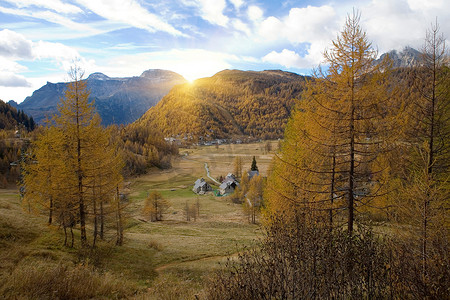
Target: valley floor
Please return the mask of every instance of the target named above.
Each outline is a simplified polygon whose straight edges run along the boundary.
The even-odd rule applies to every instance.
[[[261,230],[258,225],[249,224],[241,205],[232,203],[225,197],[217,197],[210,193],[206,195],[196,195],[191,190],[195,180],[201,177],[207,178],[205,164],[207,162],[211,177],[225,176],[233,170],[233,161],[236,156],[242,157],[244,171],[250,168],[252,157],[255,156],[262,176],[266,176],[273,154],[265,152],[265,143],[250,144],[211,146],[204,146],[188,149],[180,149],[180,157],[173,162],[173,168],[169,170],[152,170],[148,174],[128,180],[127,185],[129,204],[126,209],[125,244],[121,247],[114,246],[114,233],[110,232],[106,237],[106,241],[99,243],[97,247],[89,253],[89,263],[101,274],[109,274],[114,277],[130,283],[130,291],[123,291],[127,296],[148,299],[191,299],[196,295],[201,295],[204,284],[213,271],[221,267],[219,262],[225,262],[228,257],[255,243]],[[13,297],[23,295],[11,279],[34,264],[80,263],[80,251],[77,238],[75,248],[71,249],[63,246],[64,235],[61,228],[46,225],[46,216],[29,210],[21,205],[16,187],[4,190],[0,190],[0,283],[0,292]],[[146,196],[153,191],[159,191],[170,203],[170,207],[161,222],[148,222],[141,213]],[[186,221],[185,206],[199,203],[199,216],[194,220]],[[272,142],[272,149],[276,148],[276,142]]]

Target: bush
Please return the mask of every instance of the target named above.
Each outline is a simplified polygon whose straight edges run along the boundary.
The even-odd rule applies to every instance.
[[[242,254],[235,260],[228,260],[225,270],[219,272],[209,285],[207,291],[208,299],[341,299],[386,298],[390,293],[389,257],[384,250],[384,244],[376,239],[370,230],[360,228],[357,232],[350,236],[344,231],[339,230],[331,231],[327,228],[307,226],[298,221],[293,225],[286,224],[282,219],[272,221],[266,231],[266,235],[259,248],[250,250]]]
[[[422,258],[419,250],[421,246],[420,242],[411,239],[398,241],[392,244],[392,280],[398,297],[404,299],[412,298],[417,299],[450,299],[450,250],[448,236],[430,239],[428,246],[428,254],[426,268],[426,275],[424,276],[424,267]]]

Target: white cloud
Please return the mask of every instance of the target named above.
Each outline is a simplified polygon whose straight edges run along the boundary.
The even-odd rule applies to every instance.
[[[229,23],[229,18],[222,13],[226,7],[226,0],[217,0],[213,1],[209,0],[196,0],[197,5],[201,12],[201,17],[212,24],[214,24],[225,27]]]
[[[60,0],[3,0],[13,4],[20,8],[29,7],[34,6],[43,8],[50,9],[59,13],[68,13],[72,14],[77,13],[81,13],[82,11],[80,8],[71,4],[61,2]]]
[[[16,65],[15,61],[20,60],[50,59],[54,59],[59,62],[70,60],[80,56],[77,50],[60,43],[54,43],[42,41],[34,42],[25,38],[22,34],[6,29],[0,31],[0,58],[9,58],[9,64]]]
[[[247,14],[249,18],[249,19],[255,22],[260,20],[263,18],[263,14],[264,14],[263,10],[257,6],[253,5],[252,5],[248,7]]]
[[[164,21],[156,15],[149,12],[136,1],[134,0],[75,0],[79,3],[96,14],[106,19],[124,23],[139,28],[147,30],[150,32],[163,31],[173,35],[183,35],[180,31],[176,29],[171,25]]]
[[[10,58],[0,56],[0,72],[7,72],[18,73],[22,72],[27,71],[27,68],[26,67],[21,65]]]
[[[252,35],[251,34],[251,31],[247,24],[243,23],[241,20],[237,19],[233,19],[232,24],[235,29],[240,31],[244,33],[248,36]]]
[[[49,11],[33,11],[25,9],[17,9],[5,8],[0,6],[0,12],[5,14],[9,14],[17,16],[29,17],[44,20],[53,23],[61,25],[72,30],[77,30],[81,32],[88,33],[89,35],[96,34],[100,33],[100,30],[96,30],[85,24],[75,22],[68,18],[63,16],[60,14]]]
[[[332,7],[325,5],[326,6],[317,7],[309,6],[305,8],[292,8],[289,13],[289,15],[280,20],[272,16],[264,20],[261,24],[259,34],[263,37],[269,39],[286,39],[290,42],[296,44],[307,42],[311,43],[317,41],[328,40],[334,36],[338,28],[336,13]]]
[[[334,9],[331,6],[325,5],[318,7],[308,6],[304,8],[292,8],[287,16],[282,18],[278,18],[271,16],[260,22],[258,33],[263,41],[275,43],[284,43],[288,42],[294,47],[300,44],[308,45],[306,55],[302,56],[291,50],[285,49],[280,53],[273,51],[264,56],[263,60],[267,62],[278,63],[286,67],[307,68],[313,67],[322,61],[324,49],[336,35],[339,28],[338,17]]]
[[[450,28],[450,20],[449,16],[450,8],[450,1],[436,0],[425,1],[411,0],[371,0],[366,6],[362,8],[362,25],[367,31],[369,39],[373,40],[373,44],[379,47],[380,52],[385,52],[394,49],[400,50],[406,46],[411,46],[416,48],[420,48],[424,41],[426,28],[429,28],[431,23],[437,18],[441,28]],[[447,35],[450,34],[447,30]]]
[[[39,78],[35,80],[31,80],[20,74],[30,70],[20,63],[24,61],[49,61],[57,66],[60,72],[65,73],[70,67],[75,58],[80,58],[80,65],[86,68],[93,65],[93,61],[88,61],[82,58],[77,50],[60,43],[54,43],[43,41],[34,42],[26,38],[21,34],[4,28],[0,33],[0,86],[2,86],[0,97],[8,100],[13,99],[17,101],[21,101],[34,90],[40,87],[46,80]],[[47,81],[51,76],[46,77]],[[58,78],[65,79],[58,75]]]
[[[0,56],[5,57],[17,58],[17,57],[21,58],[32,59],[33,58],[32,49],[32,42],[28,40],[22,35],[13,31],[7,29],[3,29],[5,30],[0,31]]]
[[[273,51],[268,54],[262,58],[263,63],[264,62],[268,62],[274,64],[278,64],[288,68],[307,68],[309,64],[311,63],[306,60],[308,59],[303,58],[298,54],[296,52],[289,50],[285,49],[279,53],[275,51]]]
[[[5,87],[31,87],[31,83],[27,81],[27,79],[23,76],[7,72],[0,72],[0,86]]]
[[[0,88],[0,99],[6,101],[13,100],[19,103],[23,101],[27,96],[31,96],[34,91],[45,85],[47,81],[54,82],[60,82],[64,80],[64,73],[56,74],[49,76],[33,78],[25,78],[30,85],[24,86],[8,86]]]
[[[448,1],[444,0],[429,0],[425,1],[421,0],[407,0],[408,3],[412,10],[418,10],[437,9],[441,9],[446,6],[445,5],[447,2],[447,8],[448,6]]]
[[[324,5],[326,6],[316,7],[309,6],[305,8],[292,8],[289,13],[289,15],[284,21],[286,28],[285,35],[288,39],[290,41],[294,43],[301,43],[315,41],[328,40],[334,36],[337,29],[338,29],[338,25],[334,9],[330,6]]]
[[[239,10],[242,5],[244,4],[243,0],[230,0],[230,1],[234,6],[237,9],[235,10]]]
[[[277,40],[283,38],[283,31],[285,30],[285,26],[282,21],[281,22],[278,18],[271,16],[260,23],[259,28],[259,32],[260,36],[264,38],[264,40],[268,41]]]

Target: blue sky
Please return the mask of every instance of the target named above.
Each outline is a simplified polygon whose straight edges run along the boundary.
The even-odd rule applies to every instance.
[[[280,69],[308,75],[311,69],[321,63],[324,51],[342,28],[346,15],[356,8],[362,13],[361,23],[373,44],[381,53],[394,49],[400,50],[405,46],[420,48],[423,42],[426,30],[437,17],[443,34],[450,34],[450,1],[446,0],[315,0],[158,0],[0,0],[0,99],[20,101],[47,82],[67,81],[67,71],[76,57],[88,76],[92,72],[102,72],[111,77],[138,76],[145,70],[155,68],[172,70],[191,80],[212,75],[224,69],[260,70],[269,69]]]

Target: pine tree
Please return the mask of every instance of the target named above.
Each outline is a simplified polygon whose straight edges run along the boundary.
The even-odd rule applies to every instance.
[[[253,157],[251,167],[251,171],[258,171],[257,163],[254,155]]]

